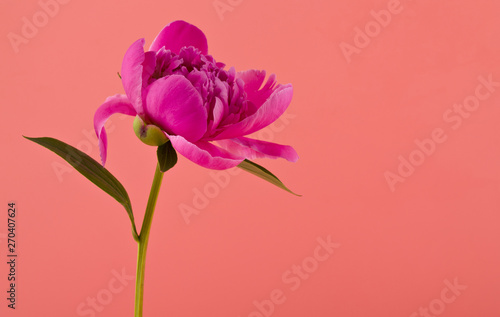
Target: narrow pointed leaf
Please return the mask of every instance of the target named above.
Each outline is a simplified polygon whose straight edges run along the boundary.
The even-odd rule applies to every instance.
[[[63,142],[56,139],[47,137],[36,138],[24,137],[52,151],[61,157],[74,167],[79,172],[88,179],[123,205],[128,214],[132,224],[132,230],[134,238],[138,242],[138,236],[136,228],[130,200],[128,194],[122,184],[106,169],[98,162],[83,152]]]
[[[265,180],[297,196],[302,196],[295,193],[288,188],[273,174],[269,171],[263,167],[249,160],[245,159],[244,161],[240,163],[237,167],[238,167]]]
[[[157,152],[158,161],[160,168],[161,172],[165,172],[167,171],[176,165],[178,158],[177,159],[177,154],[170,141],[167,141],[166,143],[158,147]]]

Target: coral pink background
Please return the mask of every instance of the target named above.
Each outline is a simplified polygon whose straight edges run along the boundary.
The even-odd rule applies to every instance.
[[[59,157],[20,136],[56,136],[98,158],[92,127],[93,112],[108,95],[124,92],[117,74],[127,47],[137,39],[145,36],[148,46],[162,27],[175,19],[187,20],[205,31],[212,56],[239,70],[257,68],[276,73],[280,82],[293,84],[295,94],[287,116],[259,136],[296,147],[301,157],[297,163],[258,160],[304,197],[297,198],[244,172],[215,183],[212,173],[184,159],[165,176],[152,229],[146,272],[145,316],[314,317],[349,316],[499,316],[500,252],[500,193],[500,86],[500,45],[499,2],[487,0],[467,1],[397,0],[321,1],[208,0],[164,1],[63,1],[47,15],[38,1],[1,0],[0,7],[0,93],[2,98],[0,220],[0,316],[132,316],[133,310],[136,245],[131,237],[128,217],[122,207],[76,172],[70,172]],[[112,117],[107,168],[126,186],[140,224],[154,170],[155,152],[135,139],[131,118]],[[6,263],[7,202],[17,202],[18,250],[17,310],[7,310],[7,267]],[[39,26],[20,44],[11,45],[12,34],[22,35],[23,24],[34,19]],[[338,244],[332,255],[319,248],[318,239],[329,239]],[[180,210],[187,205],[199,212],[186,222]],[[481,83],[491,75],[494,84],[487,87]],[[391,188],[385,176],[397,179]],[[457,107],[466,100],[469,110]],[[422,141],[427,155],[416,145]],[[323,260],[312,258],[316,252]]]

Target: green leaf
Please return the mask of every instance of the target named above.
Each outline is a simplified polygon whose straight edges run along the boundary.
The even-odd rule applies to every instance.
[[[161,172],[165,172],[167,171],[176,165],[178,159],[177,158],[177,154],[170,141],[167,141],[166,143],[158,147],[157,151],[157,155],[160,168]]]
[[[238,167],[265,180],[297,196],[303,196],[298,194],[297,194],[292,191],[285,186],[276,176],[269,171],[263,167],[249,160],[245,159],[244,161],[240,163],[237,167]]]
[[[83,152],[63,142],[56,139],[47,137],[36,138],[24,137],[52,151],[61,157],[74,167],[79,172],[88,179],[123,205],[127,212],[131,221],[133,234],[135,240],[138,241],[138,236],[136,228],[130,200],[128,194],[123,186],[113,175],[98,162]]]

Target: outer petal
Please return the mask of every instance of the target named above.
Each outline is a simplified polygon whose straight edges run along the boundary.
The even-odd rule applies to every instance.
[[[232,154],[223,149],[205,141],[200,141],[195,143],[191,143],[181,136],[172,135],[172,136],[167,134],[173,146],[179,153],[193,162],[203,167],[211,169],[221,170],[237,166],[239,164],[244,160],[244,157]]]
[[[126,94],[136,110],[138,114],[143,115],[144,113],[142,93],[145,82],[143,84],[144,73],[150,74],[154,71],[155,65],[155,60],[154,55],[149,54],[147,59],[143,47],[145,42],[144,39],[139,39],[130,46],[124,57],[121,70],[122,81]]]
[[[147,93],[147,107],[146,112],[150,120],[169,134],[181,135],[188,140],[192,142],[196,142],[204,135],[207,130],[207,111],[203,104],[203,101],[199,93],[193,86],[190,81],[180,75],[172,75],[172,76],[160,78],[151,85]]]
[[[291,101],[293,93],[293,89],[291,84],[281,86],[274,91],[271,95],[255,113],[235,124],[229,126],[213,139],[217,140],[228,139],[242,136],[250,134],[263,128],[274,122],[276,120],[285,112]]]
[[[292,162],[296,162],[299,158],[297,153],[291,146],[279,144],[242,137],[239,138],[216,141],[218,145],[230,152],[237,155],[242,156],[248,159],[261,158],[270,158],[275,159],[280,157]]]
[[[207,40],[203,32],[198,28],[186,22],[180,20],[169,23],[157,36],[150,47],[150,51],[156,51],[163,47],[170,50],[178,55],[181,48],[187,46],[193,46],[201,51],[205,56],[208,52],[208,47]]]
[[[105,102],[99,107],[95,113],[94,118],[94,127],[99,143],[99,147],[102,164],[104,165],[106,161],[107,155],[107,137],[104,126],[105,122],[109,119],[110,116],[116,113],[120,113],[128,115],[135,116],[136,112],[133,106],[125,95],[116,95],[107,98]]]

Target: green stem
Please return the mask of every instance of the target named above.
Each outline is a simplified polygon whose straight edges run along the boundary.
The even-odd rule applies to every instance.
[[[138,243],[138,251],[136,283],[135,312],[135,317],[142,317],[144,287],[145,267],[146,255],[150,231],[153,216],[164,172],[161,172],[159,165],[157,164],[155,173],[150,193],[142,226]]]

